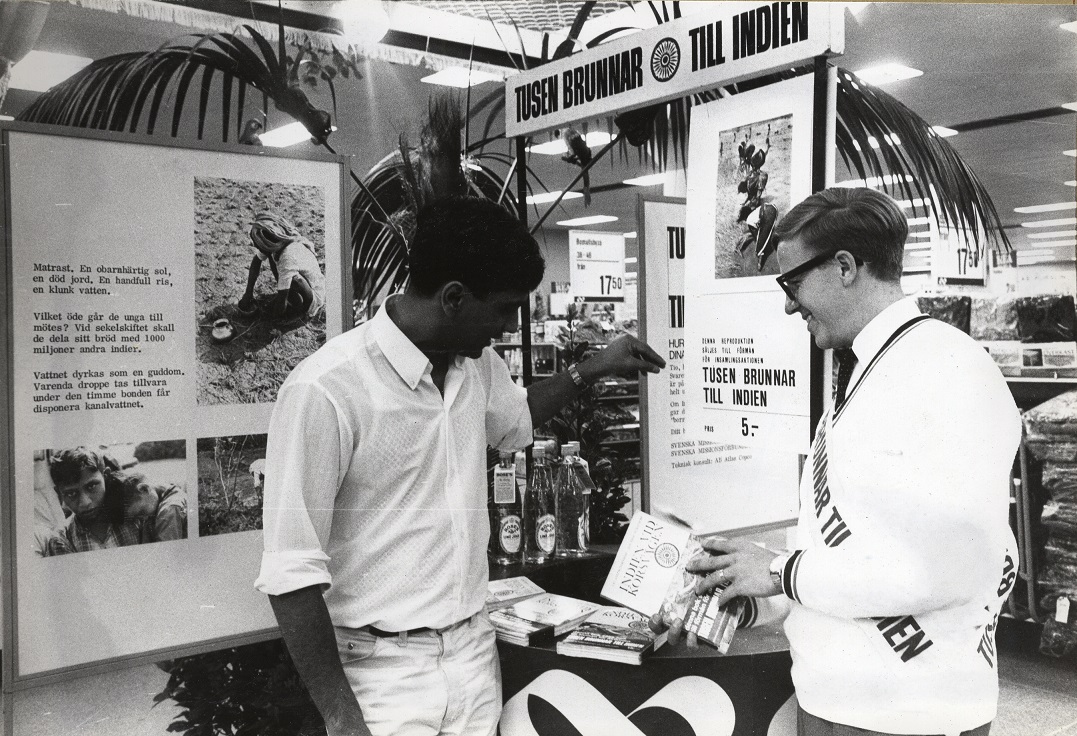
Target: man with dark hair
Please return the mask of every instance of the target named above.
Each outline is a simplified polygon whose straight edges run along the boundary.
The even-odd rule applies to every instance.
[[[513,384],[504,361],[490,348],[491,341],[518,329],[518,313],[543,277],[544,263],[535,241],[518,220],[497,204],[482,200],[455,198],[435,202],[420,211],[409,255],[411,277],[405,293],[388,298],[372,320],[331,340],[294,370],[281,388],[270,425],[266,457],[264,514],[265,548],[257,589],[268,594],[288,649],[332,735],[423,733],[494,734],[501,709],[500,676],[493,628],[483,611],[488,577],[485,446],[512,451],[530,444],[532,431],[601,375],[631,371],[657,372],[665,361],[642,342],[625,335],[591,358],[525,390]]]
[[[690,562],[689,569],[705,576],[696,587],[701,591],[725,585],[721,602],[736,596],[772,596],[758,602],[789,607],[785,625],[793,660],[792,674],[799,702],[798,731],[802,736],[862,734],[987,734],[996,711],[998,692],[994,638],[999,612],[1015,580],[1018,553],[1008,522],[1009,476],[1020,437],[1019,415],[1003,378],[983,349],[961,331],[921,314],[914,299],[903,296],[900,279],[907,218],[894,200],[874,190],[832,188],[810,196],[784,216],[776,231],[786,314],[800,314],[819,348],[834,349],[839,365],[834,401],[817,428],[811,460],[802,478],[795,550],[781,556],[744,542],[716,540],[703,545],[711,554]],[[675,621],[670,638],[678,640],[683,628]]]
[[[58,450],[49,459],[49,473],[62,506],[70,515],[63,526],[53,532],[45,543],[43,551],[44,556],[52,556],[132,545],[141,543],[140,524],[122,522],[122,495],[107,487],[107,478],[120,467],[105,453],[83,447]]]

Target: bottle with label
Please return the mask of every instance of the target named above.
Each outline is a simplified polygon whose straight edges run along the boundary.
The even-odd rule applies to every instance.
[[[525,562],[534,563],[543,563],[554,553],[556,538],[555,510],[553,484],[549,465],[546,461],[545,446],[541,443],[536,443],[533,449],[532,479],[523,496],[523,506],[522,513],[524,532],[523,553]]]
[[[579,544],[581,551],[589,550],[590,538],[590,504],[591,492],[595,487],[589,473],[589,464],[580,454],[580,444],[577,440],[570,443],[573,447],[575,459],[574,468],[582,490],[581,503],[581,513],[582,519],[579,531],[580,537]]]
[[[585,521],[583,503],[583,491],[576,472],[576,451],[572,443],[561,445],[562,459],[557,468],[555,483],[555,506],[556,530],[555,557],[577,557],[582,555],[587,548],[580,543],[584,540],[582,525]]]
[[[494,483],[492,504],[490,508],[491,526],[491,534],[489,551],[491,560],[494,564],[507,565],[520,562],[521,556],[522,527],[516,493],[516,467],[514,461],[514,454],[510,451],[501,451],[499,465],[494,468]]]

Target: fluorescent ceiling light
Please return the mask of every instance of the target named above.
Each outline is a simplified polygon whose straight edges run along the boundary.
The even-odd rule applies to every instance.
[[[1068,150],[1063,152],[1064,154],[1065,155],[1073,157],[1077,157],[1077,149],[1071,149],[1073,150]]]
[[[1058,27],[1061,29],[1075,33],[1077,33],[1077,21],[1062,24]]]
[[[89,58],[57,53],[32,50],[17,64],[11,69],[10,88],[41,92],[45,91],[65,80],[94,61]]]
[[[617,221],[619,217],[604,215],[595,215],[559,221],[555,224],[569,227],[576,226],[582,226],[605,223]]]
[[[1075,258],[1060,258],[1055,255],[1037,255],[1029,257],[1022,257],[1020,251],[1018,251],[1018,265],[1032,265],[1042,263],[1066,263],[1073,262]]]
[[[633,231],[631,232],[624,233],[624,237],[627,239],[636,239],[637,237],[637,232]]]
[[[561,189],[553,191],[527,196],[526,200],[528,204],[542,204],[556,201],[562,193]],[[568,200],[580,198],[584,196],[581,192],[570,191],[564,193],[562,200]]]
[[[503,81],[501,77],[491,73],[474,70],[469,71],[466,67],[450,67],[423,78],[419,81],[426,83],[457,88],[465,88],[489,82],[498,82]]]
[[[915,207],[931,207],[931,199],[924,199],[916,198],[912,200],[901,200],[897,202],[900,207],[907,209]]]
[[[891,175],[885,175],[882,177],[873,177],[866,179],[848,180],[836,183],[835,186],[848,188],[869,187],[875,188],[881,185],[891,185],[899,182],[899,178]],[[903,179],[907,182],[913,182],[915,178],[910,175],[905,175]]]
[[[936,125],[931,127],[931,130],[935,132],[939,137],[944,138],[955,136],[959,134],[959,132],[953,129],[942,126]]]
[[[1069,247],[1077,246],[1077,238],[1070,239],[1064,239],[1051,241],[1039,242],[1034,243],[1035,248],[1046,248]]]
[[[528,152],[549,155],[561,155],[566,153],[567,149],[563,139],[559,138],[542,144],[533,145],[528,148]],[[585,139],[587,144],[590,148],[607,144],[611,139],[611,135],[606,132],[595,131],[586,134]]]
[[[1037,213],[1077,209],[1077,202],[1064,202],[1058,203],[1019,207],[1014,209],[1015,212],[1025,214]]]
[[[1070,181],[1063,182],[1066,186],[1077,187],[1077,180],[1070,180]]]
[[[923,217],[908,218],[907,221],[909,225],[917,225],[930,224],[932,220],[930,217],[925,216]]]
[[[13,116],[5,115],[0,115],[0,120],[9,121],[13,121],[14,117]]]
[[[885,134],[884,137],[888,144],[895,146],[900,146],[901,144],[900,139],[895,135]],[[871,148],[875,150],[879,149],[880,145],[877,139],[873,136],[869,136],[868,141]],[[853,143],[855,149],[860,151],[861,147],[858,141],[854,140]]]
[[[293,122],[258,135],[262,145],[269,147],[286,147],[310,140],[311,136],[305,127],[299,122]]]
[[[932,232],[912,232],[914,233],[909,233],[909,237],[922,238],[932,238]]]
[[[650,186],[664,184],[669,180],[669,173],[662,172],[654,174],[631,178],[624,180],[624,184],[636,186]]]
[[[637,258],[635,257],[627,257],[623,260],[625,264],[632,264],[637,263]]]
[[[1077,111],[1077,102],[1072,102],[1070,103],[1065,103],[1061,105],[1062,107],[1073,111]]]
[[[1033,239],[1067,238],[1072,236],[1077,238],[1077,230],[1073,231],[1068,231],[1064,230],[1062,231],[1058,231],[1042,233],[1031,233],[1027,234],[1027,237]]]
[[[913,254],[919,256],[927,255],[934,243],[907,243],[905,246],[905,250],[907,254]],[[918,251],[925,251],[925,253],[918,253]]]
[[[1034,228],[1045,227],[1056,227],[1072,225],[1077,225],[1077,217],[1073,218],[1063,218],[1057,219],[1026,222],[1021,223],[1022,227]]]
[[[862,81],[876,85],[881,85],[922,76],[923,72],[897,63],[890,63],[853,71]]]

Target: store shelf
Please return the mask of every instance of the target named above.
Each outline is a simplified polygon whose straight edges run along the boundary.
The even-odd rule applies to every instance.
[[[620,401],[639,401],[639,394],[632,394],[630,395],[615,395],[599,396],[594,399],[597,401],[609,402]]]
[[[609,440],[600,441],[599,444],[611,446],[626,445],[639,444],[641,439],[637,438],[635,439]]]
[[[1021,410],[1025,410],[1049,400],[1063,393],[1077,388],[1077,378],[1055,378],[1022,376],[1020,377],[1006,377],[1007,382],[1016,404]]]

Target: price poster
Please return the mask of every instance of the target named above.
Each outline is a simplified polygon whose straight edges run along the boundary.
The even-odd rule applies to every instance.
[[[569,243],[571,291],[575,298],[590,302],[624,302],[625,270],[624,266],[625,248],[623,233],[599,232],[580,230],[569,230]]]
[[[685,279],[685,388],[687,399],[687,434],[693,438],[806,454],[810,440],[810,336],[799,316],[784,314],[785,295],[774,279],[779,272],[773,226],[790,208],[810,193],[813,97],[813,77],[808,75],[693,108],[688,168]]]
[[[666,369],[657,375],[647,375],[642,383],[641,411],[644,493],[648,511],[680,518],[701,534],[794,520],[797,510],[798,457],[750,447],[741,441],[711,441],[689,437],[686,408],[693,400],[686,390],[685,323],[685,200],[661,198],[639,201],[641,337],[667,359]]]

